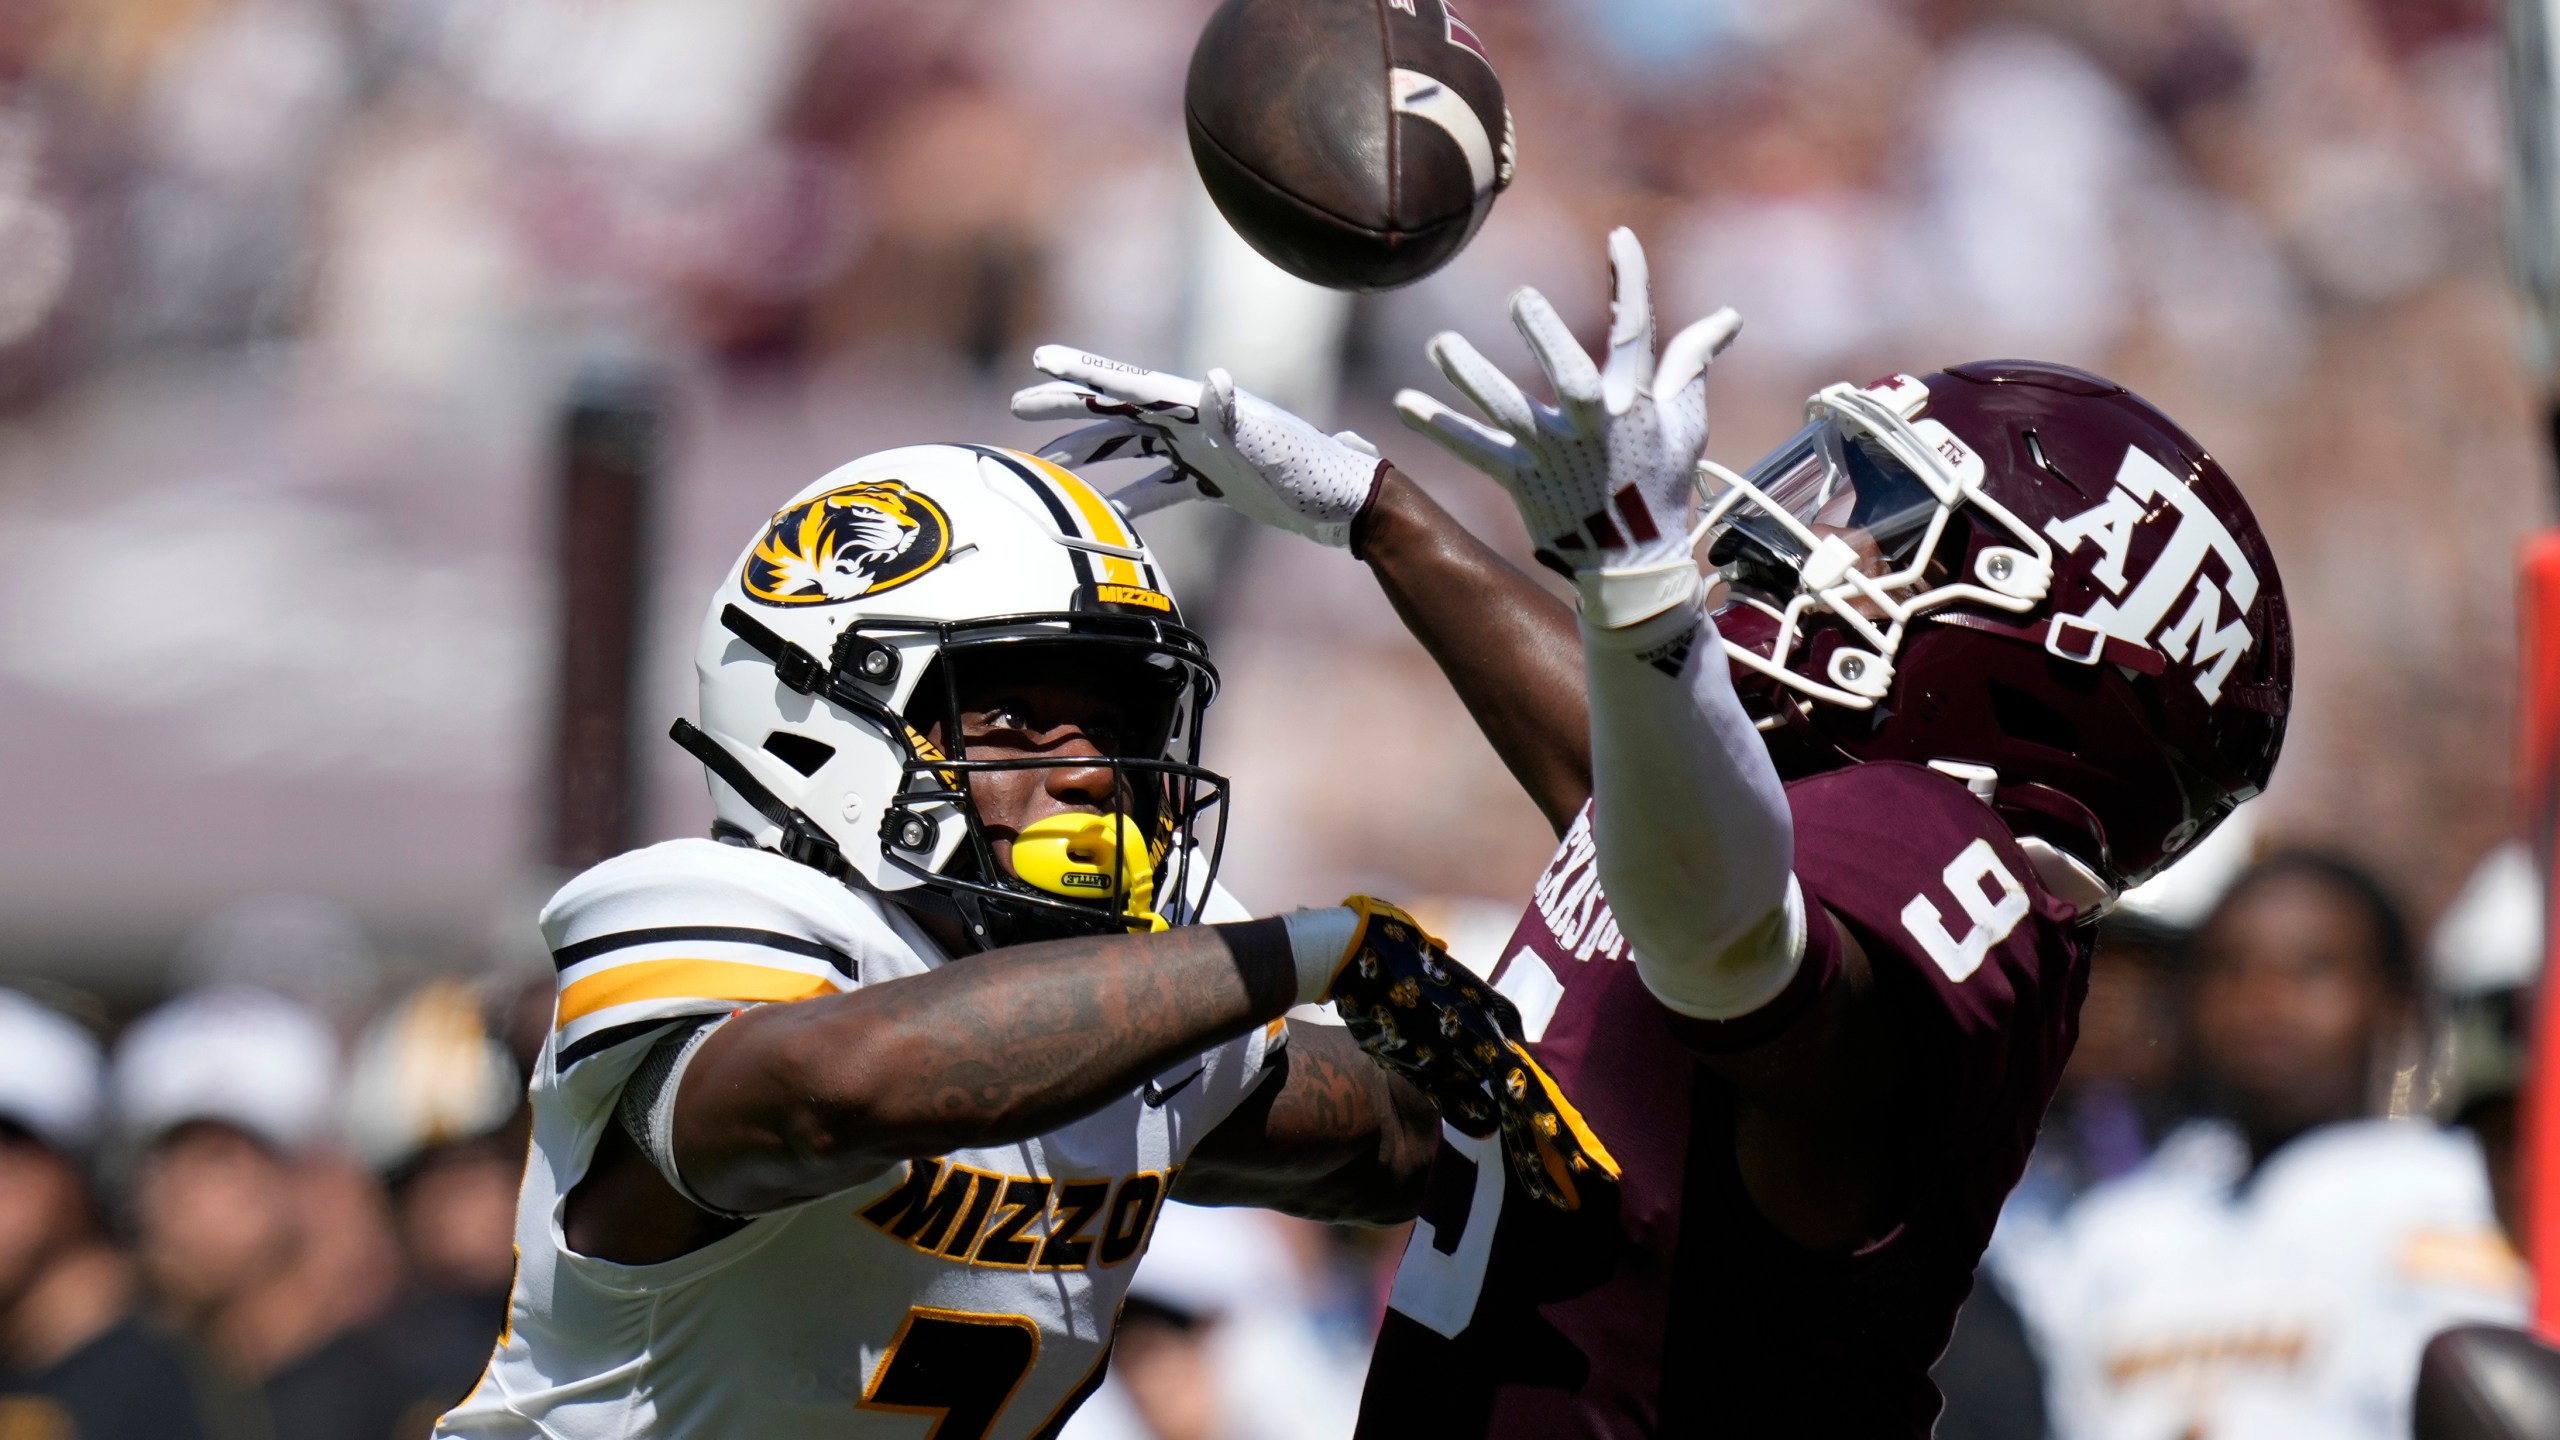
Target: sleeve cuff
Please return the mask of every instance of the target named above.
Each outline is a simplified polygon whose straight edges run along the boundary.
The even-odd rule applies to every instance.
[[[1761,1046],[1788,1028],[1830,987],[1839,970],[1842,944],[1837,922],[1815,898],[1807,894],[1804,906],[1805,948],[1795,974],[1775,997],[1751,1013],[1720,1021],[1684,1016],[1664,1006],[1663,1014],[1678,1039],[1693,1052],[1711,1055],[1731,1054]]]
[[[1694,612],[1705,586],[1696,561],[1684,552],[1664,562],[1637,567],[1578,570],[1573,577],[1580,602],[1580,612],[1586,628],[1603,632],[1624,631],[1672,611]]]

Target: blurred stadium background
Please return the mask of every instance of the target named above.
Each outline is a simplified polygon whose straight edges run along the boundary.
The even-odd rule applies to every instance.
[[[689,652],[707,587],[776,501],[860,452],[926,439],[1033,440],[1003,407],[1042,339],[1187,371],[1223,363],[1246,385],[1379,441],[1501,546],[1525,550],[1500,498],[1400,431],[1384,401],[1426,378],[1422,338],[1454,325],[1510,358],[1502,297],[1534,282],[1588,334],[1604,325],[1604,230],[1631,223],[1651,246],[1667,322],[1735,303],[1749,327],[1714,375],[1712,454],[1739,465],[1785,435],[1818,384],[2005,353],[2061,360],[2125,380],[2214,447],[2268,526],[2299,627],[2297,699],[2285,758],[2251,833],[2336,849],[2371,866],[2423,922],[2446,906],[2484,851],[2514,834],[2515,550],[2550,509],[2542,406],[2500,256],[2504,151],[2496,7],[2478,0],[1473,0],[1518,121],[1520,178],[1461,260],[1411,290],[1353,300],[1281,277],[1225,232],[1191,173],[1178,107],[1202,0],[0,0],[0,975],[108,1032],[195,978],[261,979],[322,1007],[350,1042],[383,1007],[442,976],[495,998],[547,974],[530,916],[559,876],[552,795],[564,566],[557,475],[579,425],[620,415],[655,460],[644,536],[630,839],[699,833],[710,817],[698,768],[660,736],[693,703]],[[1226,672],[1209,759],[1236,779],[1227,879],[1257,908],[1326,902],[1353,888],[1411,898],[1487,960],[1552,840],[1353,561],[1201,511],[1148,525]]]

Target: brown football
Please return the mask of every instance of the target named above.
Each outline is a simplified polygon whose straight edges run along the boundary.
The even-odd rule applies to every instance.
[[[1205,26],[1191,59],[1186,88],[1187,131],[1203,183],[1225,218],[1262,255],[1297,276],[1336,289],[1371,291],[1412,283],[1441,267],[1469,241],[1512,176],[1515,146],[1501,85],[1474,32],[1443,0],[1227,0]]]

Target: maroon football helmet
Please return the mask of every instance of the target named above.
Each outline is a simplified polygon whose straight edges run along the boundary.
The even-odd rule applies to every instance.
[[[1930,763],[1984,793],[2036,857],[2116,892],[2156,873],[2267,784],[2289,709],[2292,655],[2288,614],[2271,552],[2238,489],[2199,444],[2160,411],[2112,382],[2055,364],[1998,360],[1818,392],[1807,405],[1808,427],[1742,476],[1710,463],[1709,555],[1729,589],[1716,616],[1745,699],[1789,778],[1863,760]]]

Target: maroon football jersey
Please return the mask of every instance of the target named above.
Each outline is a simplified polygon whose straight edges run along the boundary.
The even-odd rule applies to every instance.
[[[1624,1168],[1622,1186],[1568,1215],[1512,1189],[1497,1149],[1444,1128],[1429,1197],[1401,1265],[1367,1385],[1359,1432],[1363,1437],[1928,1436],[1940,1401],[1927,1372],[1942,1349],[2005,1195],[2017,1179],[2074,1038],[2086,974],[2081,939],[1992,810],[1955,781],[1916,765],[1870,762],[1789,786],[1809,934],[1806,960],[1788,991],[1757,1014],[1717,1025],[1668,1012],[1642,984],[1600,890],[1588,809],[1572,826],[1539,884],[1496,979],[1521,1007],[1536,1052]],[[1884,1175],[1897,1225],[1854,1255],[1807,1252],[1781,1237],[1753,1207],[1734,1163],[1731,1090],[1695,1054],[1755,1044],[1789,1022],[1838,977],[1844,928],[1864,951],[1904,1058]]]

